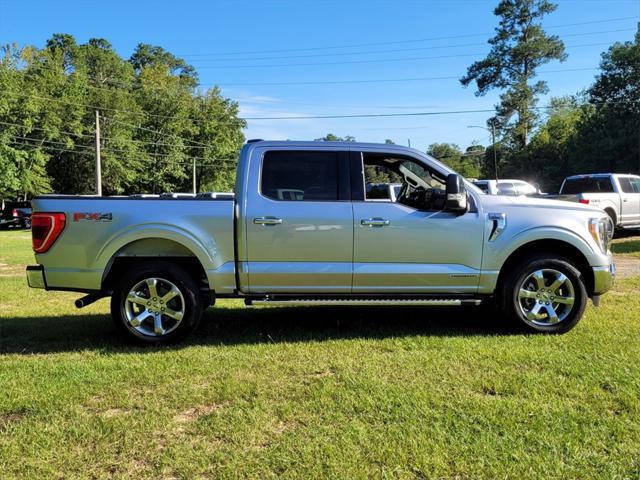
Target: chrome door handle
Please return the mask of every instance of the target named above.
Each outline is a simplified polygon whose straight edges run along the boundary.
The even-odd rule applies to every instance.
[[[388,226],[391,222],[388,220],[376,217],[377,218],[362,219],[361,221],[361,225],[365,226],[376,227]]]
[[[266,217],[254,218],[253,221],[254,224],[267,225],[278,225],[283,223],[283,221],[281,218],[277,218],[269,216]]]

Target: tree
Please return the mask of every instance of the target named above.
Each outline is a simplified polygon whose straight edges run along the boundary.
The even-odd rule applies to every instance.
[[[195,69],[179,58],[157,46],[140,44],[130,59],[121,58],[106,39],[93,38],[84,44],[78,44],[70,34],[54,34],[46,43],[45,48],[5,46],[0,61],[0,196],[12,198],[47,192],[90,194],[95,192],[94,171],[95,110],[100,109],[101,116],[102,181],[104,194],[118,194],[191,190],[193,164],[195,160],[200,187],[228,191],[233,188],[236,157],[244,141],[242,130],[246,122],[238,117],[238,104],[222,96],[217,87],[205,91],[198,89]]]
[[[480,171],[479,164],[467,158],[458,145],[450,143],[433,143],[428,148],[427,153],[437,159],[462,175],[462,176],[472,178],[478,178]]]
[[[355,137],[348,135],[344,137],[339,137],[332,133],[329,133],[323,137],[319,138],[317,138],[313,141],[340,141],[353,142],[356,140]]]
[[[498,124],[508,134],[510,142],[517,149],[526,146],[537,117],[533,109],[536,105],[538,97],[548,91],[547,83],[543,81],[530,83],[539,67],[553,60],[565,61],[566,56],[563,42],[555,35],[549,36],[541,28],[540,21],[544,16],[554,11],[558,7],[547,0],[501,0],[493,13],[500,18],[495,36],[488,41],[492,48],[485,59],[475,62],[469,67],[465,76],[460,79],[462,85],[467,86],[475,81],[477,89],[476,95],[481,96],[493,89],[507,90],[500,96],[500,104],[496,106],[496,117]],[[511,126],[510,122],[513,114],[517,114],[515,125]]]
[[[577,173],[578,166],[581,162],[582,149],[575,145],[580,125],[592,115],[594,110],[584,96],[568,96],[551,99],[547,119],[532,138],[526,152],[527,161],[525,163],[525,167],[518,172],[505,172],[509,175],[519,175],[533,180],[541,185],[546,191],[557,191],[564,177]]]
[[[390,139],[387,139],[383,142],[386,144],[390,144],[392,145],[396,143],[394,141]]]
[[[616,43],[603,54],[600,66],[602,71],[598,76],[595,83],[588,91],[589,101],[595,112],[580,124],[577,145],[581,153],[578,166],[581,170],[600,170],[626,172],[640,172],[640,29],[633,42]]]

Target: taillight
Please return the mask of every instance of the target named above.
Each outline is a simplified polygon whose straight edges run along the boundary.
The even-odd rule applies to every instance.
[[[590,202],[590,200],[588,199],[579,199],[579,203],[588,205]]]
[[[54,213],[34,213],[31,218],[32,236],[32,246],[35,253],[44,253],[48,251],[65,228],[66,218],[64,213]]]
[[[19,216],[18,211],[17,209],[13,209],[12,211],[12,215],[13,217],[17,217]]]

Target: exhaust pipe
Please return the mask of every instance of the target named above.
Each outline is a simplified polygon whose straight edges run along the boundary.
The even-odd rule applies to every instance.
[[[97,301],[98,300],[107,296],[104,292],[98,292],[96,293],[91,293],[85,296],[78,299],[74,302],[76,308],[80,309],[85,307]]]

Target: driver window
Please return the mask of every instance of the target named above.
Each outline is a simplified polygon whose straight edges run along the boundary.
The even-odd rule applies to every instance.
[[[437,211],[444,209],[446,197],[446,180],[421,164],[409,158],[386,154],[370,153],[363,153],[365,189],[365,200],[372,202],[397,202],[421,210]]]

